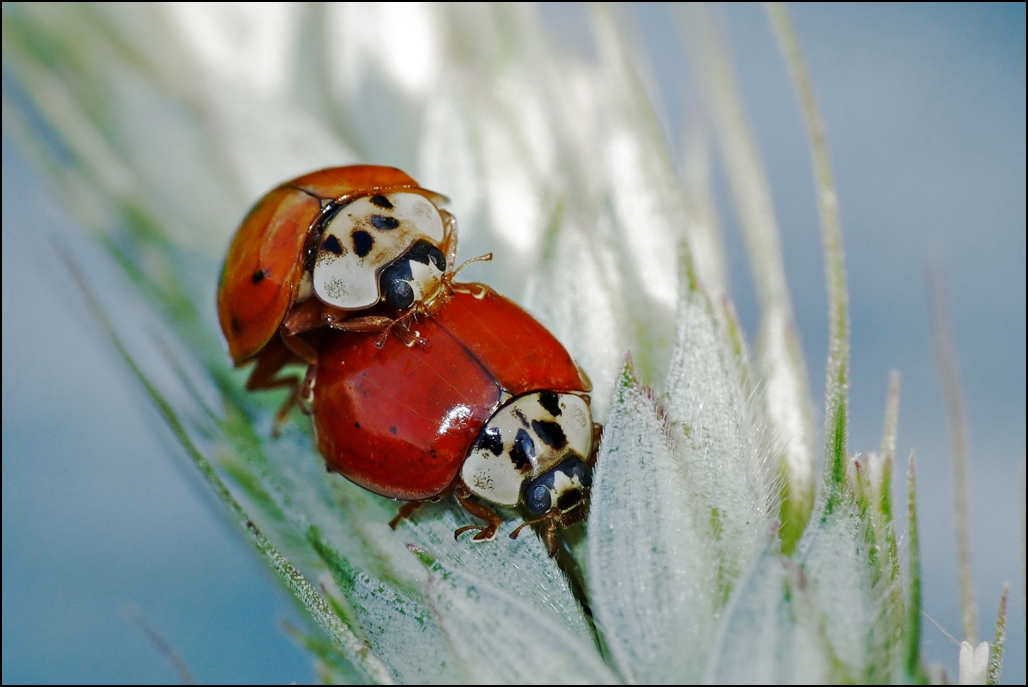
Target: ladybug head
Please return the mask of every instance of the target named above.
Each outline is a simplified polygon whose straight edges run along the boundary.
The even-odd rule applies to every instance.
[[[383,300],[394,309],[401,311],[407,310],[417,302],[429,301],[441,285],[443,276],[446,271],[446,258],[440,249],[428,241],[419,239],[403,257],[382,271],[380,278],[380,286]]]
[[[544,536],[551,558],[556,552],[555,531],[557,527],[569,527],[583,520],[587,514],[592,479],[591,468],[579,457],[575,456],[566,460],[551,470],[527,482],[522,490],[522,502],[525,509],[532,519],[524,523],[511,534],[511,538],[516,538],[522,528],[534,524],[545,523]]]

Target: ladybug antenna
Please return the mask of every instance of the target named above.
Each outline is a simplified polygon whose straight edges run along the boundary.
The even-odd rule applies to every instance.
[[[458,273],[472,263],[479,262],[491,261],[494,255],[490,252],[467,260],[454,270],[443,275],[441,283],[442,287],[437,296],[446,299],[452,296],[456,290],[467,293],[465,289],[455,289],[454,281]],[[480,298],[481,294],[475,296]]]
[[[456,275],[466,267],[473,263],[491,261],[493,257],[492,252],[466,260],[457,269],[452,272],[451,279],[456,277]]]
[[[557,513],[551,510],[550,512],[538,519],[524,522],[519,526],[509,535],[511,539],[516,539],[523,528],[549,521],[552,522]]]

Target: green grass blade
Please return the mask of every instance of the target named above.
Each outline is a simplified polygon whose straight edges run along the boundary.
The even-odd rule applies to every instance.
[[[905,647],[904,668],[906,680],[911,683],[924,684],[928,682],[920,657],[922,601],[919,535],[916,500],[916,457],[912,451],[909,459],[908,482],[909,564],[910,568],[909,586],[905,630],[904,635]]]
[[[931,331],[938,372],[941,380],[946,408],[953,460],[954,506],[960,577],[963,639],[972,645],[976,645],[976,607],[973,584],[970,535],[967,425],[965,402],[952,341],[952,332],[949,316],[949,308],[944,278],[937,266],[933,271],[930,289]]]
[[[767,7],[776,35],[797,89],[810,140],[824,244],[829,300],[829,352],[827,368],[825,438],[825,464],[830,489],[828,511],[832,509],[836,500],[842,497],[845,478],[849,341],[848,304],[843,249],[836,194],[829,161],[827,145],[813,90],[799,46],[785,7],[778,3],[769,3]]]
[[[987,677],[987,684],[994,685],[999,684],[1005,640],[1005,627],[1007,614],[1009,590],[1009,583],[1005,583],[1003,588],[997,618],[994,638],[991,648]]]

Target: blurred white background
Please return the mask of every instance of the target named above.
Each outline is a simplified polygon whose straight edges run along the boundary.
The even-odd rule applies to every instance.
[[[1003,682],[1025,682],[1025,636],[1021,529],[1025,444],[1025,5],[840,6],[790,6],[825,121],[840,205],[851,299],[851,450],[864,452],[879,447],[888,370],[903,372],[897,456],[917,450],[925,610],[954,636],[960,629],[949,434],[929,337],[927,278],[934,260],[948,279],[955,350],[966,397],[969,418],[971,514],[979,635],[990,640],[1002,582],[1013,583]],[[294,617],[291,602],[223,518],[217,505],[175,456],[175,444],[88,312],[53,254],[51,237],[76,231],[75,223],[53,189],[22,157],[5,124],[3,144],[3,682],[167,682],[178,677],[143,634],[124,619],[125,608],[136,605],[203,682],[313,680],[310,658],[284,635],[278,622]],[[728,5],[714,10],[731,40],[739,82],[770,178],[796,315],[818,408],[823,406],[827,311],[818,221],[807,144],[793,89],[761,7]],[[685,123],[705,117],[667,7],[645,4],[631,9],[666,106],[665,133],[677,154]],[[723,214],[733,297],[747,332],[756,330],[757,308],[733,215]],[[589,51],[584,9],[573,3],[541,10],[555,42]],[[928,620],[924,621],[924,655],[956,675],[957,648]],[[731,207],[723,179],[714,179],[722,209]],[[904,504],[905,479],[899,479],[894,493]]]

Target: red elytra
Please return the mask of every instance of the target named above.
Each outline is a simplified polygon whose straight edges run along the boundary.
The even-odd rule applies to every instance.
[[[481,284],[462,284],[460,290],[431,318],[418,322],[416,328],[427,343],[423,346],[408,346],[394,336],[380,350],[375,335],[350,333],[335,336],[322,352],[316,372],[312,408],[319,448],[329,465],[348,479],[380,495],[403,500],[423,500],[447,493],[470,447],[507,394],[517,396],[534,390],[587,393],[590,387],[561,343],[521,308]],[[463,291],[471,286],[475,293]]]

